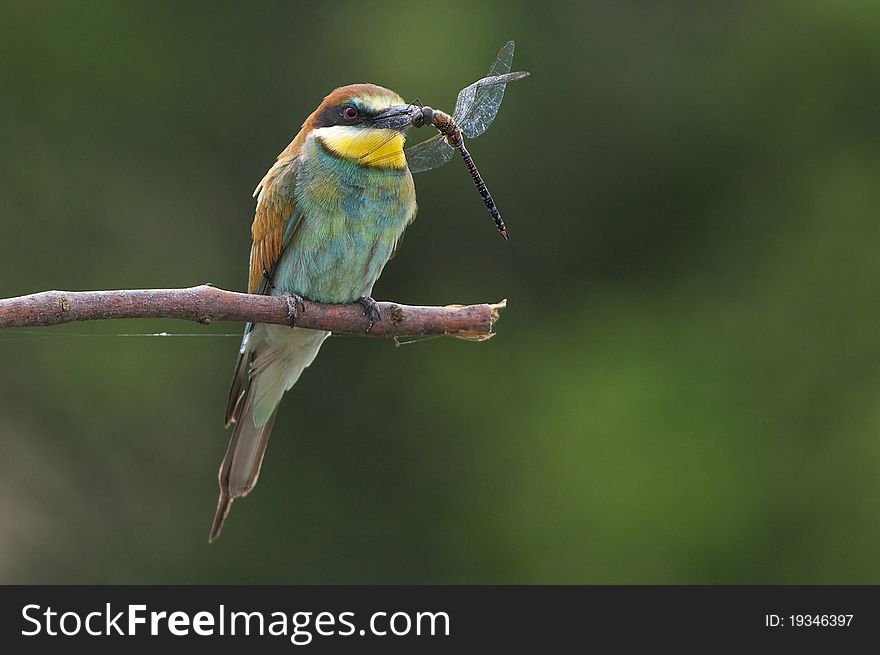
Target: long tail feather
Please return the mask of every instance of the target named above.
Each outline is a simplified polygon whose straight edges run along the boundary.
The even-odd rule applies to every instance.
[[[245,393],[230,441],[218,475],[220,492],[217,509],[215,513],[208,542],[214,542],[219,536],[234,499],[248,494],[257,482],[271,431],[277,414],[277,407],[265,424],[259,427],[254,424],[251,396],[252,386]]]
[[[282,395],[296,382],[304,369],[311,364],[329,332],[279,326],[249,325],[246,330],[227,406],[226,423],[235,425],[218,475],[220,492],[208,542],[213,542],[219,537],[234,500],[248,494],[257,483],[261,466]]]
[[[220,535],[223,526],[231,508],[233,498],[221,491],[209,536],[209,543],[213,543]]]

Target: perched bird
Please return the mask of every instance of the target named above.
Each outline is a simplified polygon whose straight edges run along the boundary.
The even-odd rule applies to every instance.
[[[296,296],[323,303],[361,302],[373,322],[377,309],[370,292],[416,213],[415,189],[403,148],[413,109],[395,92],[372,84],[355,84],[335,89],[305,121],[296,137],[282,152],[256,188],[257,207],[252,227],[253,242],[250,255],[249,292],[276,295],[286,294],[293,310]],[[294,327],[260,324],[247,324],[228,400],[226,425],[235,424],[219,474],[220,495],[209,538],[213,542],[219,535],[234,499],[248,494],[255,485],[282,395],[296,383],[304,369],[312,363],[329,332]]]

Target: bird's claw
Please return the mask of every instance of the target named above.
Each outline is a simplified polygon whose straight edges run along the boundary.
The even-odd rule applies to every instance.
[[[287,304],[288,312],[287,318],[288,322],[291,327],[295,326],[300,312],[305,313],[304,298],[295,293],[285,292],[281,296]]]
[[[369,324],[366,332],[368,333],[372,331],[375,323],[381,319],[378,303],[371,297],[366,296],[361,296],[357,302],[363,306],[365,315],[369,320]]]

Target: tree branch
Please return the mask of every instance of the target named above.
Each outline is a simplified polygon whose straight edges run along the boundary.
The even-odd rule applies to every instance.
[[[285,298],[227,291],[208,284],[190,288],[98,291],[49,291],[0,300],[0,328],[46,326],[76,321],[130,318],[171,318],[191,320],[204,324],[221,320],[289,325],[289,308]],[[379,302],[380,319],[376,321],[368,336],[391,337],[426,335],[448,335],[471,340],[485,340],[493,335],[492,327],[507,301],[492,304],[433,306],[411,306],[388,302]],[[297,315],[296,325],[300,327],[327,330],[340,334],[367,335],[369,321],[361,304],[321,304],[306,300]]]

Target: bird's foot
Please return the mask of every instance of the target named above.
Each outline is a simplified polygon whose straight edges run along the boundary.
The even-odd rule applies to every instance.
[[[290,326],[292,327],[296,325],[298,318],[300,312],[305,313],[305,307],[303,297],[297,294],[288,292],[284,292],[281,296],[287,303],[288,312],[287,319]]]
[[[364,314],[369,320],[369,325],[366,331],[368,333],[372,331],[375,323],[381,319],[378,303],[371,297],[366,296],[362,296],[356,301],[364,307]]]

